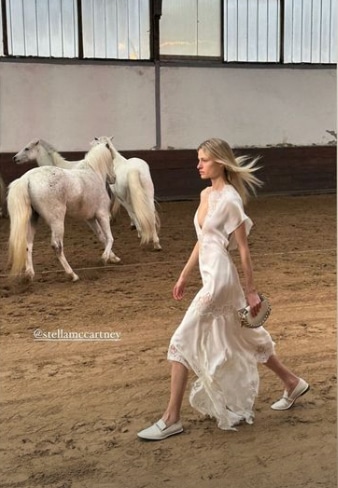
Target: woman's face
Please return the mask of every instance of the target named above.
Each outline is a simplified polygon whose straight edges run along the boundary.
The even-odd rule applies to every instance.
[[[198,154],[198,163],[197,168],[200,174],[201,179],[216,179],[220,177],[224,177],[224,166],[221,164],[214,161],[207,152],[203,149],[199,149]]]

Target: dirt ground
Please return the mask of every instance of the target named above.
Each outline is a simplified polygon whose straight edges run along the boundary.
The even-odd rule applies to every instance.
[[[336,442],[336,202],[334,194],[296,197],[260,197],[251,201],[246,211],[256,224],[250,238],[257,287],[270,297],[273,308],[267,327],[276,342],[278,353],[282,360],[310,383],[311,391],[286,412],[274,412],[269,405],[281,396],[282,384],[270,371],[260,364],[261,381],[254,425],[240,425],[237,431],[220,431],[212,419],[206,419],[191,408],[186,394],[182,414],[184,433],[156,443],[143,442],[136,437],[137,431],[151,424],[161,416],[168,397],[169,371],[166,352],[171,334],[179,323],[189,302],[200,286],[198,272],[193,278],[184,300],[179,303],[170,298],[172,287],[196,240],[192,220],[198,202],[160,202],[162,252],[152,252],[151,248],[140,248],[136,233],[130,230],[127,216],[123,211],[113,225],[116,252],[122,259],[122,264],[105,266],[100,263],[101,248],[84,223],[67,222],[65,241],[66,256],[81,278],[77,283],[68,282],[49,245],[49,229],[41,222],[36,237],[34,260],[36,275],[34,283],[10,283],[7,277],[6,256],[9,222],[5,219],[0,220],[1,374],[1,487],[56,488],[219,488],[223,486],[231,488],[333,488],[337,485]],[[106,341],[36,341],[33,335],[38,328],[42,334],[109,333],[120,340]],[[239,264],[236,252],[233,259]]]

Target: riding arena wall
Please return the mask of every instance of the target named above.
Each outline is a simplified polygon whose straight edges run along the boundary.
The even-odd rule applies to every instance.
[[[196,170],[196,147],[208,137],[220,137],[227,140],[238,155],[247,154],[261,157],[260,177],[264,182],[261,194],[299,194],[336,191],[336,67],[280,66],[219,66],[195,64],[184,66],[177,64],[87,62],[83,63],[28,60],[9,60],[2,63],[0,74],[1,126],[0,149],[0,173],[7,184],[36,164],[17,166],[12,161],[12,156],[33,139],[41,138],[51,143],[67,159],[80,160],[95,136],[105,135],[114,136],[114,144],[125,157],[137,156],[143,158],[149,163],[158,200],[188,199],[197,197],[203,186]]]

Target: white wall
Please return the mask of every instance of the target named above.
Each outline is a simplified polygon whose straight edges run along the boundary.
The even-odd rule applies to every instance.
[[[87,150],[90,142],[95,136],[106,135],[113,135],[116,142],[116,147],[124,150],[144,147],[149,148],[155,145],[155,117],[154,72],[153,67],[120,67],[97,65],[67,65],[28,63],[1,63],[0,68],[0,152],[17,151],[34,138],[42,138],[51,143],[60,151]]]
[[[178,148],[195,148],[201,142],[210,137],[220,137],[227,140],[234,147],[279,145],[277,144],[308,145],[325,145],[334,139],[326,130],[336,131],[336,70],[330,69],[247,68],[220,68],[203,69],[199,68],[167,68],[161,70],[162,110],[162,145]]]
[[[206,138],[214,136],[224,138],[234,147],[287,144],[298,145],[325,145],[331,143],[335,138],[326,131],[336,131],[336,69],[264,68],[233,68],[175,67],[160,67],[161,148],[193,149]],[[32,139],[43,138],[62,151],[87,150],[91,138],[100,135],[114,135],[117,149],[124,150],[150,149],[156,146],[155,71],[151,65],[132,66],[73,64],[66,65],[54,64],[5,62],[0,65],[0,152],[16,152]]]

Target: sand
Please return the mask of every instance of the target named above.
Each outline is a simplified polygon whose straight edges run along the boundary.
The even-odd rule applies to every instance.
[[[169,370],[166,353],[170,337],[200,285],[198,271],[194,274],[184,300],[176,303],[171,296],[172,287],[195,242],[192,220],[198,201],[159,203],[163,252],[153,252],[151,246],[140,247],[136,232],[130,230],[127,214],[123,210],[112,225],[116,252],[122,259],[122,264],[103,266],[100,261],[101,247],[85,224],[67,220],[64,252],[81,279],[76,283],[69,282],[50,248],[49,229],[41,222],[36,236],[34,252],[35,279],[32,283],[9,282],[6,262],[9,220],[0,220],[1,374],[1,487],[56,488],[218,488],[222,487],[247,488],[332,488],[336,486],[336,276],[336,206],[334,194],[291,197],[258,197],[249,204],[247,212],[255,223],[250,239],[257,288],[269,296],[273,309],[267,327],[276,343],[277,352],[282,360],[310,383],[312,389],[287,412],[274,412],[269,406],[282,395],[281,381],[262,365],[258,365],[262,382],[255,407],[256,418],[253,425],[240,425],[237,431],[220,431],[213,419],[205,418],[191,408],[186,394],[182,411],[184,433],[160,442],[142,442],[135,434],[161,417],[168,398]],[[111,340],[66,341],[59,339],[75,332],[80,336],[109,335]],[[37,341],[33,334],[38,335],[60,337],[49,341]],[[234,261],[239,264],[238,254],[234,253]]]

